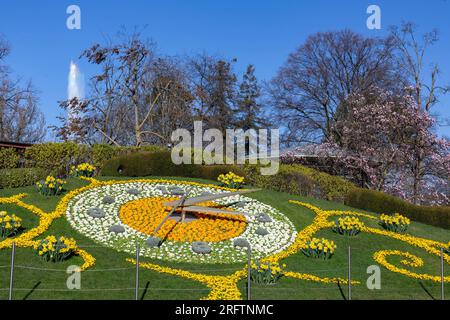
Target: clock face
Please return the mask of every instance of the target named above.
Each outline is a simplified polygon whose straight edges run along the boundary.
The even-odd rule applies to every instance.
[[[154,232],[171,210],[163,203],[179,199],[181,193],[187,193],[189,198],[209,194],[217,194],[225,192],[221,188],[211,185],[187,182],[160,180],[143,180],[138,182],[120,182],[91,188],[73,198],[69,203],[67,211],[67,219],[74,228],[96,242],[119,251],[135,254],[136,244],[140,244],[140,254],[145,257],[178,262],[209,263],[233,263],[246,261],[247,249],[245,244],[250,244],[253,257],[257,258],[270,256],[286,249],[295,240],[296,231],[290,220],[275,208],[251,198],[240,195],[236,195],[201,203],[196,203],[195,207],[204,207],[206,212],[190,212],[187,206],[185,210],[185,220],[181,221],[181,210],[176,211]],[[217,208],[231,213],[208,213],[208,208]],[[161,241],[157,245],[151,244],[155,237]]]

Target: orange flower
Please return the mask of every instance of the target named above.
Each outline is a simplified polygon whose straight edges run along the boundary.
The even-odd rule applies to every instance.
[[[236,237],[243,233],[246,227],[246,219],[243,215],[229,214],[219,214],[191,213],[197,219],[187,222],[178,222],[178,219],[168,219],[157,232],[156,236],[174,241],[183,242],[203,241],[212,242],[218,242]],[[146,234],[151,235],[156,228],[167,215],[170,209],[164,206],[163,202],[174,200],[178,198],[153,197],[131,201],[123,205],[120,209],[119,216],[122,221],[134,229]],[[213,202],[199,204],[200,206],[217,207]]]

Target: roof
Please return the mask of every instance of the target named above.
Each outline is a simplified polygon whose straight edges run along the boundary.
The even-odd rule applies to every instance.
[[[32,146],[34,144],[28,143],[15,142],[7,141],[0,141],[0,147],[6,147],[20,149],[25,149]]]

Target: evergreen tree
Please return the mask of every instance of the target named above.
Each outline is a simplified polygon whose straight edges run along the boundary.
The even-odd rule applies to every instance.
[[[217,128],[225,132],[225,129],[233,127],[233,109],[236,93],[236,77],[232,70],[231,63],[223,60],[220,60],[215,63],[213,82],[212,102],[208,124],[212,127]]]
[[[261,95],[261,89],[254,73],[255,69],[253,65],[249,64],[247,68],[242,81],[239,87],[237,102],[236,118],[235,122],[236,126],[245,130],[252,129],[258,129],[265,125],[264,121],[262,118],[262,111],[261,104],[258,102]]]

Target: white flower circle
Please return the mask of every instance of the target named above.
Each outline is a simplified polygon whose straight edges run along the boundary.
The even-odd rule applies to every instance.
[[[137,230],[122,222],[119,215],[121,206],[133,200],[155,197],[174,197],[164,193],[164,187],[181,189],[189,193],[189,197],[198,196],[206,192],[214,194],[224,191],[211,185],[187,184],[178,181],[144,182],[120,182],[92,188],[74,197],[69,203],[67,209],[67,219],[76,230],[96,242],[119,251],[135,254],[136,244],[140,244],[140,254],[145,257],[169,261],[199,263],[227,263],[244,262],[247,258],[247,249],[233,245],[235,238],[217,242],[210,242],[211,254],[197,254],[192,251],[192,243],[166,240],[158,247],[149,247],[145,241],[149,236]],[[247,224],[244,232],[237,237],[246,239],[251,245],[253,259],[264,257],[283,251],[294,242],[296,235],[295,227],[289,219],[275,208],[251,198],[239,195],[220,199],[213,202],[222,205],[229,204],[232,209],[246,213]],[[116,234],[109,229],[114,225],[123,226],[125,232]],[[102,217],[93,217],[89,213],[92,208],[101,209]],[[262,213],[269,217],[270,222],[261,222],[258,216]],[[260,235],[255,231],[259,228],[264,228],[269,232],[265,235]],[[115,202],[108,204],[103,201],[106,196],[112,197]],[[137,190],[137,194],[130,193],[131,188]],[[242,204],[239,208],[237,203]]]

